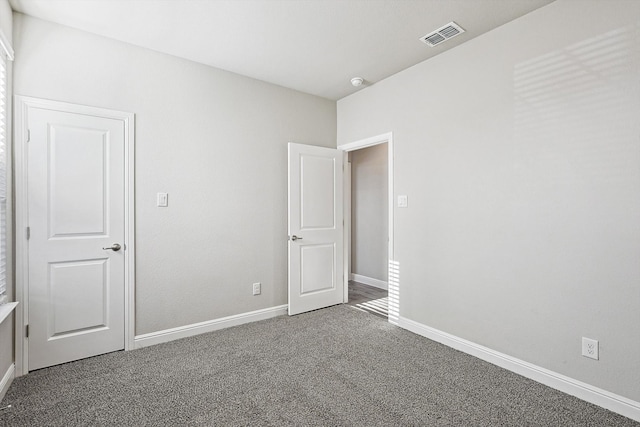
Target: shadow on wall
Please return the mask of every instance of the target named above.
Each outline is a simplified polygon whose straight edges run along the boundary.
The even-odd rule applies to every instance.
[[[515,165],[522,189],[542,193],[554,190],[559,182],[541,181],[535,171],[541,167],[552,168],[551,172],[564,178],[566,184],[577,185],[609,184],[630,182],[639,178],[636,168],[636,137],[639,133],[640,123],[634,115],[635,111],[626,107],[630,102],[623,102],[626,98],[632,103],[640,97],[640,88],[636,77],[640,71],[637,61],[640,42],[638,36],[640,29],[639,25],[617,29],[518,64],[514,68],[515,124],[516,157],[528,162]],[[561,139],[563,144],[553,143]]]

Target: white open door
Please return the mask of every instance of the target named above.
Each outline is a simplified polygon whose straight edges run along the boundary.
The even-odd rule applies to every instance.
[[[343,152],[337,149],[289,143],[288,228],[289,239],[288,246],[289,269],[288,274],[288,298],[289,316],[341,303],[344,301],[343,254],[344,225],[343,220]]]

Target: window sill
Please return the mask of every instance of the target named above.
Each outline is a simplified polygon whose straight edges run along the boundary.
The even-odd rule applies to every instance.
[[[0,305],[0,324],[9,316],[18,304],[18,302],[11,302],[13,303],[8,303]]]

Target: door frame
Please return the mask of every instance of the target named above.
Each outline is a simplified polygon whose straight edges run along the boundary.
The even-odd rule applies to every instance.
[[[350,165],[348,162],[348,153],[353,151],[385,143],[387,143],[388,179],[388,253],[389,269],[394,256],[394,189],[393,185],[394,169],[394,159],[393,132],[386,133],[340,145],[336,147],[344,152],[345,160],[345,200],[344,207],[345,211],[344,215],[345,225],[344,230],[345,234],[344,243],[344,248],[345,255],[344,270],[344,302],[348,302],[348,283],[350,271],[351,223],[351,174]],[[389,321],[392,321],[393,317],[389,315]]]
[[[15,356],[16,376],[26,375],[28,371],[28,344],[25,327],[29,321],[28,278],[28,241],[26,231],[28,224],[28,181],[27,146],[29,134],[28,129],[28,108],[33,107],[93,116],[123,121],[125,133],[124,169],[125,173],[124,182],[125,232],[124,273],[125,298],[124,300],[125,350],[134,350],[135,326],[135,243],[134,191],[135,115],[132,113],[24,96],[14,95],[14,104],[15,124],[14,128],[15,194],[15,246],[16,300],[20,304],[16,307],[15,326]]]

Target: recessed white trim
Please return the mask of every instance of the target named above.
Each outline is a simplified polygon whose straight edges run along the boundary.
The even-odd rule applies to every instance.
[[[403,317],[399,317],[398,325],[403,328],[422,336],[473,356],[563,392],[612,411],[640,422],[640,403],[624,397],[530,363],[502,353]]]
[[[197,335],[239,325],[267,319],[287,314],[288,305],[278,306],[254,311],[207,321],[164,330],[140,335],[135,337],[135,347],[136,349]]]
[[[350,276],[352,276],[352,280],[363,284],[382,289],[388,290],[388,282],[383,281],[354,273]]]
[[[8,60],[13,61],[14,59],[14,51],[8,39],[2,30],[0,30],[0,48],[4,53],[7,57]]]
[[[14,130],[15,170],[15,222],[17,231],[15,237],[16,253],[15,275],[16,285],[15,300],[21,303],[16,311],[15,324],[15,354],[16,376],[28,374],[28,341],[25,335],[25,327],[28,323],[29,316],[28,285],[28,241],[24,232],[28,224],[28,173],[27,154],[28,116],[29,108],[50,109],[119,120],[124,123],[125,135],[125,239],[124,243],[125,251],[125,320],[125,350],[134,349],[135,319],[135,248],[134,189],[135,117],[133,113],[24,96],[15,95],[14,100],[15,125]]]
[[[11,364],[4,375],[0,381],[0,401],[2,401],[12,382],[15,377],[15,364]]]
[[[8,303],[0,305],[0,324],[9,316],[18,304],[17,302],[11,302],[13,303]]]
[[[352,280],[352,274],[350,273],[351,265],[351,261],[352,243],[351,239],[352,207],[352,165],[349,161],[349,157],[348,152],[344,152],[344,188],[343,195],[344,199],[343,208],[344,213],[343,216],[344,247],[343,254],[343,272],[345,276],[343,290],[343,302],[346,303],[349,301],[349,289],[348,284],[349,280]]]
[[[387,142],[391,142],[393,138],[392,131],[387,133],[375,136],[352,142],[340,145],[336,148],[347,152],[365,148]]]
[[[126,152],[124,161],[125,185],[125,231],[125,245],[126,252],[125,265],[125,351],[134,350],[135,328],[135,252],[136,254],[135,245],[135,115],[132,113],[123,113],[122,119],[124,123],[126,139]]]
[[[388,143],[388,225],[388,258],[391,263],[394,259],[394,160],[394,144],[392,131],[382,134],[363,139],[340,145],[337,148],[345,152],[345,159],[348,152],[373,146],[384,143]],[[350,239],[351,241],[350,232],[351,205],[350,200],[345,204],[345,222],[349,221],[345,226],[345,236],[344,240],[345,260],[345,282],[348,281],[350,267],[349,263]],[[345,180],[345,186],[350,187],[345,189],[345,194],[351,194],[350,190],[351,182],[350,178]],[[348,284],[345,283],[345,290],[344,301],[348,302]],[[394,316],[389,315],[389,319],[393,324],[395,321],[395,311]],[[399,310],[398,306],[393,310]]]

